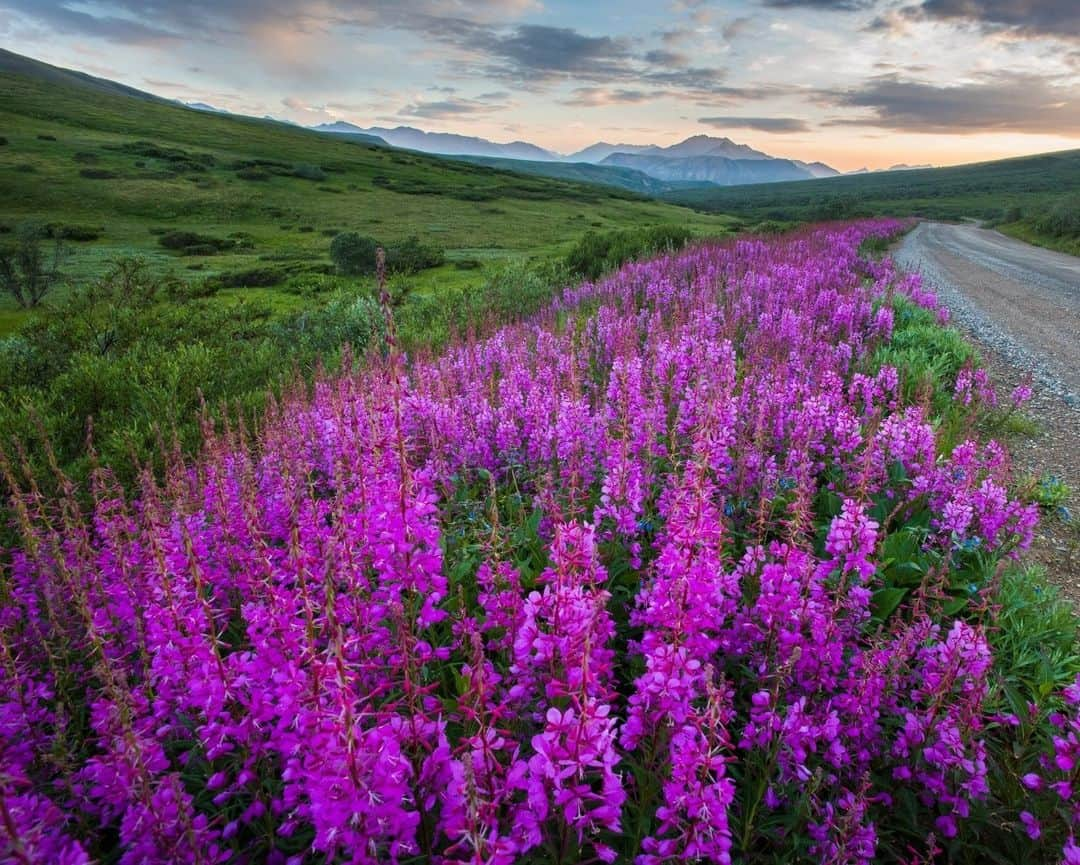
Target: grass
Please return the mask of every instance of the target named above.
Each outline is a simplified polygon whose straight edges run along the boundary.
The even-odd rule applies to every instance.
[[[100,240],[74,244],[66,269],[73,282],[99,275],[116,256],[138,254],[156,268],[192,281],[234,270],[270,265],[289,271],[328,266],[329,235],[351,229],[391,244],[415,234],[448,250],[448,264],[416,277],[417,290],[426,293],[483,282],[485,266],[465,273],[455,262],[474,258],[486,266],[511,259],[560,256],[588,229],[677,223],[699,234],[724,234],[733,221],[610,188],[523,175],[320,134],[279,122],[210,114],[130,92],[97,87],[42,64],[0,52],[0,126],[9,144],[0,148],[0,185],[5,190],[0,226],[10,228],[24,222],[101,226]],[[239,231],[251,236],[252,247],[209,256],[187,256],[160,248],[158,238],[164,231],[187,231],[224,238]],[[25,316],[5,300],[0,303],[0,334],[15,328]],[[253,172],[266,179],[248,181],[239,175]]]
[[[1029,243],[1045,247],[1063,253],[1080,256],[1080,238],[1068,238],[1050,237],[1040,232],[1027,219],[1014,222],[995,225],[996,229],[1016,239]]]

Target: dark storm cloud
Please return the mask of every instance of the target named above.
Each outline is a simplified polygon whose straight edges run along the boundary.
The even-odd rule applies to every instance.
[[[910,17],[944,20],[975,24],[986,30],[1012,32],[1023,35],[1036,35],[1080,39],[1080,2],[1076,0],[924,0],[922,2],[905,8],[904,13]]]
[[[780,117],[750,117],[728,116],[699,117],[699,123],[720,128],[749,129],[771,133],[785,134],[807,132],[810,128],[806,121],[798,118]]]
[[[1052,80],[1031,75],[1000,73],[985,76],[972,83],[943,86],[902,79],[894,75],[875,77],[860,87],[844,91],[831,91],[819,94],[820,102],[837,107],[863,109],[870,112],[863,117],[832,120],[831,125],[862,125],[912,132],[966,134],[995,131],[1068,135],[1080,135],[1080,90],[1074,85],[1056,84]]]

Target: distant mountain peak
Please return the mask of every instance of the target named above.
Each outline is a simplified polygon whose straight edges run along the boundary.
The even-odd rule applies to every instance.
[[[840,173],[823,163],[778,158],[726,137],[697,134],[669,146],[650,144],[616,144],[600,141],[566,157],[524,141],[502,143],[460,134],[429,132],[409,126],[383,127],[362,127],[346,121],[336,121],[313,127],[316,131],[339,134],[378,136],[391,146],[443,155],[496,158],[522,161],[582,163],[635,170],[664,183],[714,183],[724,185],[743,183],[830,177]]]
[[[392,146],[436,154],[482,156],[541,161],[552,161],[559,158],[556,154],[527,142],[517,141],[506,143],[493,142],[482,138],[451,133],[429,132],[408,126],[362,128],[345,120],[311,127],[317,131],[341,134],[359,134],[379,137]]]

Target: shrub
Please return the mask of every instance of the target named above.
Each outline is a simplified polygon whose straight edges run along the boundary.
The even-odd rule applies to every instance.
[[[248,269],[226,272],[218,275],[215,279],[222,287],[231,288],[264,287],[278,284],[286,278],[286,272],[278,268],[266,267],[258,267]]]
[[[248,181],[268,181],[271,176],[270,172],[262,168],[256,167],[250,167],[241,169],[236,172],[236,176],[240,179]]]
[[[591,280],[596,280],[603,274],[619,267],[627,261],[683,248],[692,236],[688,229],[672,225],[663,225],[650,228],[619,230],[602,233],[588,231],[566,257],[566,263],[572,272]]]
[[[1000,223],[1014,223],[1020,221],[1024,216],[1024,211],[1019,205],[1011,205],[1006,207],[1001,211],[1000,218]]]
[[[320,182],[327,180],[327,174],[323,169],[317,166],[303,163],[294,166],[292,173],[295,177],[307,180]]]
[[[405,242],[389,247],[386,251],[386,264],[389,271],[398,273],[413,274],[423,270],[441,266],[445,261],[445,252],[441,247],[421,243],[418,237],[414,235],[409,237]]]
[[[330,256],[340,274],[347,275],[360,275],[374,272],[376,264],[376,251],[379,244],[371,237],[362,236],[355,232],[345,232],[334,238],[330,245]]]
[[[188,246],[182,249],[182,254],[186,256],[212,256],[217,255],[220,251],[219,247],[212,244],[201,243]]]
[[[79,175],[86,179],[102,180],[109,179],[116,179],[119,175],[114,171],[109,169],[97,168],[84,168],[79,171]]]
[[[87,242],[99,239],[104,233],[104,228],[100,226],[78,225],[68,225],[56,223],[50,223],[43,228],[43,236],[53,239],[60,239],[81,242]]]
[[[361,354],[382,335],[385,323],[384,313],[373,298],[343,292],[333,298],[322,308],[301,313],[274,327],[274,334],[279,343],[294,347],[302,357],[311,361],[335,354],[347,343],[355,354]]]
[[[60,267],[66,255],[66,248],[59,237],[54,238],[52,249],[47,251],[42,241],[46,238],[46,232],[41,226],[27,224],[20,227],[15,239],[0,245],[0,289],[9,296],[22,308],[35,308],[62,278]]]
[[[323,273],[309,272],[290,276],[284,283],[283,290],[291,294],[308,297],[317,296],[341,288],[343,280],[339,276]]]
[[[58,139],[54,135],[48,134],[40,134],[36,136],[38,140],[54,142]]]
[[[1034,224],[1037,230],[1054,237],[1069,238],[1080,238],[1080,195],[1071,195],[1060,199],[1053,204],[1041,215],[1034,219]]]
[[[0,136],[0,146],[7,146],[9,142],[7,138],[3,136]]]
[[[99,159],[99,155],[93,152],[81,151],[73,154],[73,160],[78,163],[96,163]]]
[[[171,230],[159,236],[158,243],[164,248],[174,250],[186,250],[193,247],[211,247],[216,251],[224,251],[235,247],[234,241],[196,233],[184,230]]]

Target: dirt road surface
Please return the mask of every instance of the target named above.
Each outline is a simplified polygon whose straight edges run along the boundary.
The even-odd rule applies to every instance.
[[[1080,613],[1080,258],[1045,250],[975,226],[925,222],[908,234],[893,254],[898,265],[922,274],[928,286],[950,310],[953,322],[977,344],[1004,400],[1020,382],[1031,381],[1034,395],[1027,411],[1039,429],[1034,435],[1011,442],[1018,477],[1059,476],[1072,490],[1064,510],[1045,512],[1031,555],[1046,566],[1049,578],[1070,598]]]

